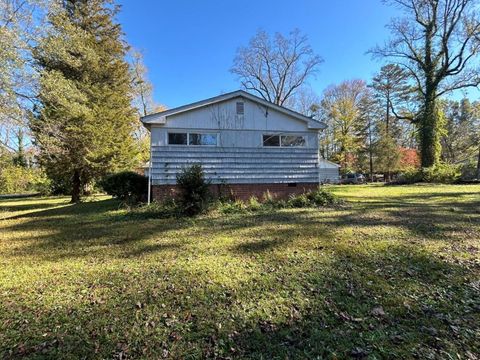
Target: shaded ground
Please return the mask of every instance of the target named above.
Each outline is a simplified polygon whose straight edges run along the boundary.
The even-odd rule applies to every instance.
[[[285,210],[269,213],[242,215],[211,215],[191,220],[129,219],[116,201],[100,198],[78,205],[70,205],[67,198],[0,199],[0,358],[163,358],[186,359],[209,358],[293,359],[318,358],[476,358],[480,352],[480,186],[413,186],[405,187],[345,186],[332,188],[350,202],[346,208],[332,210]]]

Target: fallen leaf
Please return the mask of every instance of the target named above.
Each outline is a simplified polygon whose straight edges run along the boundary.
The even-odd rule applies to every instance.
[[[371,314],[374,316],[378,316],[381,317],[385,316],[385,312],[382,306],[377,306],[371,310]]]

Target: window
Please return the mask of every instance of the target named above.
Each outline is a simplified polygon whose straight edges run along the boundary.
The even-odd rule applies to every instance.
[[[244,115],[244,102],[237,102],[236,105],[236,114],[239,115]]]
[[[189,145],[210,145],[212,146],[217,145],[217,135],[215,134],[206,134],[190,133],[189,136]]]
[[[168,133],[168,144],[171,145],[187,145],[187,133]]]
[[[263,146],[280,146],[280,136],[276,135],[263,135]]]
[[[294,147],[305,146],[305,138],[302,136],[293,136],[289,135],[287,136],[281,136],[281,146],[286,147]]]
[[[302,147],[306,145],[305,137],[301,136],[293,135],[270,135],[266,134],[268,135],[263,135],[263,146],[272,147]]]
[[[204,145],[217,146],[217,134],[213,133],[168,133],[168,144],[171,145]]]

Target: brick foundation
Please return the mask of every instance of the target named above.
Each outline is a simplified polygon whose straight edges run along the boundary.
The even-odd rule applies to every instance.
[[[292,194],[301,194],[308,191],[314,190],[318,187],[318,183],[302,183],[290,184],[296,186],[289,186],[289,184],[283,183],[277,184],[216,184],[210,185],[210,191],[215,197],[222,196],[240,200],[247,200],[253,196],[262,199],[263,195],[268,191],[276,198],[280,199],[289,197]],[[155,201],[161,201],[165,199],[178,196],[179,190],[177,185],[152,185],[152,199]]]

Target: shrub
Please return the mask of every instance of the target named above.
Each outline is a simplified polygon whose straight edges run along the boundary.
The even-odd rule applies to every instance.
[[[299,195],[291,195],[288,201],[287,202],[287,206],[293,208],[300,208],[309,207],[311,204],[306,194],[303,194]]]
[[[462,176],[462,168],[460,165],[456,165],[443,163],[440,163],[436,165],[428,168],[414,169],[408,170],[400,174],[399,179],[392,184],[402,185],[403,184],[410,184],[417,183],[422,181],[432,183],[446,183],[446,184],[458,182]]]
[[[50,193],[50,182],[43,171],[38,168],[28,168],[11,164],[6,164],[0,170],[0,193],[6,194],[35,193],[47,194]]]
[[[278,203],[277,202],[273,195],[267,190],[263,195],[263,199],[262,203],[265,205],[274,206]]]
[[[338,205],[343,203],[343,201],[335,195],[323,187],[319,187],[316,191],[308,192],[306,195],[308,200],[311,205],[318,206],[329,206]]]
[[[261,209],[262,205],[259,201],[255,196],[253,196],[249,198],[248,204],[248,208],[253,211],[256,211]]]
[[[396,185],[409,184],[413,184],[422,181],[422,173],[420,169],[412,168],[407,170],[406,170],[400,174],[397,180],[389,184]]]
[[[268,192],[263,195],[263,202],[259,202],[257,198],[251,197],[248,202],[237,201],[220,202],[218,206],[219,211],[225,214],[254,212],[261,211],[270,211],[274,209],[293,208],[302,208],[330,206],[341,205],[343,201],[323,187],[319,187],[317,190],[298,195],[291,195],[287,201],[280,199],[276,199]]]
[[[423,180],[427,182],[438,183],[453,183],[459,180],[461,176],[461,166],[443,163],[440,163],[436,165],[428,168],[422,168]]]
[[[109,175],[100,181],[101,188],[108,194],[116,198],[127,201],[129,203],[137,203],[141,201],[144,201],[148,190],[148,180],[146,177],[131,171],[125,171],[118,173]]]
[[[218,206],[218,209],[221,213],[226,214],[232,214],[245,213],[249,210],[247,205],[241,201],[237,200],[235,201],[228,201],[220,202]]]
[[[198,163],[182,170],[177,176],[177,183],[180,189],[180,200],[183,211],[186,215],[191,216],[201,213],[208,208],[208,204],[210,199],[209,184],[205,179],[202,167]]]

